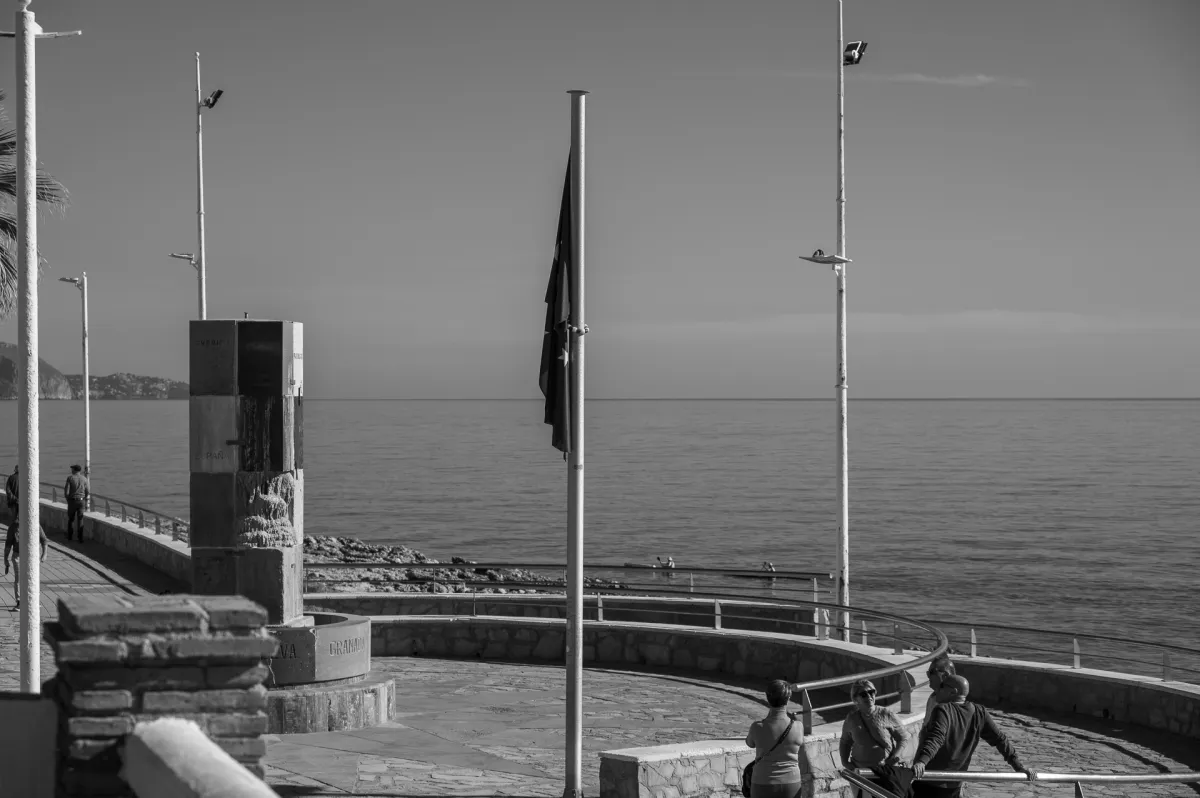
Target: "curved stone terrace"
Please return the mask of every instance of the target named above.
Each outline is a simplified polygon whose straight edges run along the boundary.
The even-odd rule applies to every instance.
[[[561,795],[564,770],[564,672],[562,666],[426,656],[374,657],[373,668],[397,678],[397,713],[391,722],[373,729],[275,737],[268,752],[268,780],[282,796],[319,795]],[[584,675],[584,792],[601,793],[599,752],[676,743],[741,740],[749,723],[763,714],[760,680],[655,667],[589,665]],[[998,708],[992,711],[1028,762],[1039,770],[1078,773],[1138,773],[1200,771],[1200,746],[1195,745],[1195,728],[1174,735],[1138,725],[1071,714]],[[52,621],[58,597],[70,591],[140,593],[182,589],[178,581],[137,560],[134,547],[114,546],[112,534],[154,536],[137,525],[92,514],[90,542],[69,545],[59,539],[57,503],[43,502],[43,520],[51,537],[51,553],[43,564],[42,619]],[[1179,784],[1087,785],[1086,795],[1186,796],[1200,794],[1200,785]],[[1072,795],[1071,784],[1008,783],[971,785],[967,793],[976,796]],[[0,620],[0,680],[11,690],[17,681],[16,613],[10,610]],[[990,748],[981,745],[972,770],[1007,770]],[[735,773],[729,769],[723,785],[712,785],[705,795],[737,795]],[[844,709],[817,711],[813,723],[839,723]],[[656,798],[679,798],[680,788],[667,786],[645,791]],[[832,693],[813,693],[813,705],[831,704],[846,697]],[[0,586],[0,602],[12,607],[12,579]],[[53,675],[53,664],[43,656],[43,679]],[[924,693],[913,695],[914,704],[923,703]]]

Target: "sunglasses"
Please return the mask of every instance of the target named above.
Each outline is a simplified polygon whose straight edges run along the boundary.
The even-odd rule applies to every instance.
[[[877,694],[873,691],[866,691],[860,692],[854,697],[858,698],[867,697],[872,697]]]

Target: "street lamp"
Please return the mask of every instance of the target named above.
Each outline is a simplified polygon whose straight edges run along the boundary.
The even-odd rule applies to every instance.
[[[80,290],[82,299],[82,358],[83,366],[82,379],[84,406],[85,436],[84,473],[90,482],[90,381],[89,356],[88,307],[87,275],[84,271],[79,278],[61,277],[60,281],[73,284]]]
[[[202,143],[202,110],[213,108],[224,92],[220,89],[215,90],[206,99],[201,99],[200,54],[196,52],[196,88],[197,146],[198,252],[194,260],[188,255],[198,272],[199,290],[199,319],[207,319],[206,292],[205,229],[204,224],[203,158]]]
[[[846,265],[851,262],[845,255],[845,177],[844,68],[861,63],[868,44],[864,41],[844,42],[843,19],[843,0],[838,0],[838,138],[837,170],[838,176],[836,205],[837,211],[837,253],[828,257],[820,250],[803,260],[832,266],[836,276],[837,289],[837,378],[836,391],[838,423],[837,452],[838,461],[837,470],[838,477],[837,496],[839,536],[837,554],[836,604],[849,607],[849,557],[848,458],[846,333]],[[843,641],[850,641],[850,616],[848,610],[844,610],[838,623]]]
[[[170,257],[187,261],[197,272],[200,318],[203,319],[206,317],[206,306],[204,273],[196,257],[191,253],[170,253]]]

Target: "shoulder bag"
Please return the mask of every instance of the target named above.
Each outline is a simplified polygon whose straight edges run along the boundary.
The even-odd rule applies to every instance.
[[[788,735],[794,723],[794,717],[784,731],[768,751],[763,757],[759,757],[745,767],[742,776],[742,787],[741,791],[744,798],[750,798],[752,786],[752,777],[754,766],[763,758],[771,753]]]

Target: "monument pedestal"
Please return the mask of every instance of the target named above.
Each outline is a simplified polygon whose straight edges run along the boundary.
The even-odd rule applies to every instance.
[[[267,609],[270,631],[280,643],[280,652],[270,663],[269,687],[306,685],[298,699],[295,690],[271,692],[267,701],[272,733],[319,730],[322,722],[352,729],[389,719],[395,691],[390,680],[377,679],[359,689],[348,683],[365,680],[370,670],[370,619],[362,616],[303,613],[303,517],[304,458],[303,435],[303,324],[287,321],[205,320],[190,322],[190,418],[192,593],[200,595],[242,595]],[[322,704],[315,696],[332,689],[347,709],[318,719],[296,709],[295,701]]]

